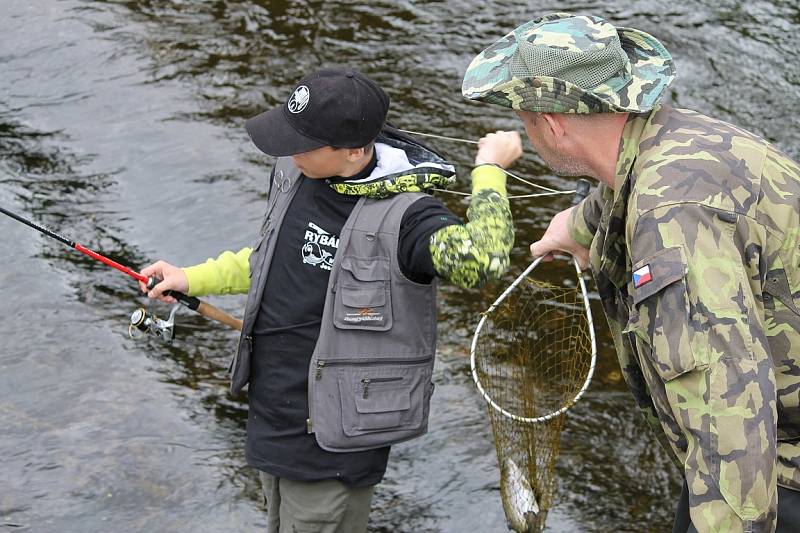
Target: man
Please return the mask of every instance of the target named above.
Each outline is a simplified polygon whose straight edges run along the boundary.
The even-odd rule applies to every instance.
[[[563,175],[589,175],[601,184],[585,201],[556,215],[541,240],[530,245],[533,256],[549,258],[554,251],[567,251],[592,268],[625,378],[656,433],[686,477],[674,531],[774,531],[795,531],[800,531],[800,412],[798,392],[800,385],[800,167],[761,138],[724,122],[658,103],[674,75],[673,58],[654,37],[634,29],[616,28],[599,17],[554,14],[523,24],[477,56],[465,74],[463,89],[465,97],[515,109],[533,145],[552,170]]]
[[[426,191],[452,183],[455,169],[432,151],[384,125],[390,99],[373,81],[351,69],[322,69],[303,78],[284,104],[249,120],[245,126],[257,148],[278,158],[271,175],[266,215],[255,245],[183,270],[160,261],[141,272],[164,279],[148,295],[159,299],[167,288],[198,295],[248,292],[242,335],[232,367],[232,393],[237,393],[248,383],[249,410],[246,453],[248,463],[258,469],[268,507],[269,532],[355,533],[366,530],[373,488],[385,473],[390,445],[422,435],[427,428],[436,335],[436,277],[469,288],[501,275],[507,267],[514,235],[502,168],[522,153],[519,134],[492,134],[481,140],[472,177],[472,198],[465,225]]]

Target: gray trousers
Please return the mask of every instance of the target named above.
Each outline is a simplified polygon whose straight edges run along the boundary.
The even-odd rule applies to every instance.
[[[267,508],[267,533],[366,533],[374,487],[350,488],[336,479],[313,482],[301,482],[275,477],[269,474],[258,471]]]

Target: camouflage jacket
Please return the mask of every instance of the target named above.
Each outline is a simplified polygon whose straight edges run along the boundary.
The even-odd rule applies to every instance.
[[[800,491],[800,167],[767,142],[743,130],[695,112],[661,106],[648,114],[630,115],[623,134],[614,190],[602,185],[570,214],[570,235],[591,250],[591,265],[602,299],[625,379],[657,434],[687,478],[692,524],[700,531],[774,531],[776,519],[777,484]]]

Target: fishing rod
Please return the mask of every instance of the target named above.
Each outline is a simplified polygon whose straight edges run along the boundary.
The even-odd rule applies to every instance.
[[[0,207],[0,212],[92,258],[120,271],[136,280],[145,284],[149,290],[163,280],[155,276],[147,277],[80,244],[19,215]],[[168,341],[173,338],[174,326],[174,316],[178,306],[174,306],[167,320],[162,320],[140,308],[132,314],[129,332],[134,338],[133,330],[137,330],[141,332],[154,334],[163,340]],[[218,308],[199,299],[174,290],[166,290],[163,294],[174,298],[184,306],[208,318],[226,325],[237,330],[242,330],[242,321],[226,313]]]

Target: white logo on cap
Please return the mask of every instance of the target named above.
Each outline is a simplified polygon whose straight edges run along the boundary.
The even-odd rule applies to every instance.
[[[307,86],[302,85],[297,88],[292,95],[287,103],[289,111],[296,114],[301,112],[306,108],[310,98],[310,92]]]

